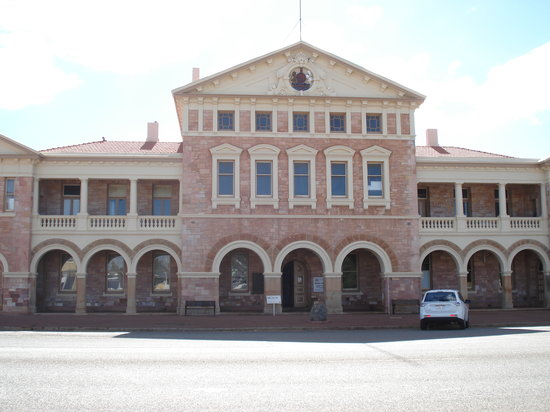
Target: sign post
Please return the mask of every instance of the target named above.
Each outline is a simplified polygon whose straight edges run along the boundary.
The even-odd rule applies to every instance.
[[[272,304],[273,306],[273,316],[275,316],[275,305],[277,304],[281,304],[281,295],[266,295],[266,303],[268,304]]]

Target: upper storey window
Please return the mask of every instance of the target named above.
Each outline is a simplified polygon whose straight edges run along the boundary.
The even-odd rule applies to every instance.
[[[14,211],[15,209],[15,179],[11,178],[7,178],[6,180],[5,178],[5,189],[4,210],[6,211]]]
[[[307,113],[294,113],[293,116],[293,131],[309,131],[309,114]]]
[[[218,130],[234,130],[234,112],[230,111],[222,111],[218,112]]]
[[[345,132],[345,114],[339,113],[331,113],[330,116],[330,131],[333,132]]]
[[[313,83],[313,76],[312,72],[308,69],[304,67],[297,67],[291,71],[289,78],[291,85],[295,90],[300,91],[305,91],[310,89]]]
[[[368,114],[367,113],[366,118],[367,133],[381,133],[382,131],[382,121],[381,114]]]
[[[272,113],[268,112],[256,112],[256,131],[271,131],[272,129]]]

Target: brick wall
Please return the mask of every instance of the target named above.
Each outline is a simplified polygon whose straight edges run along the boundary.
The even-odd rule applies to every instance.
[[[495,255],[487,251],[480,251],[473,255],[471,259],[471,263],[474,275],[474,290],[469,290],[468,295],[472,302],[470,306],[473,308],[502,308],[502,291],[500,281],[500,268],[499,263]]]
[[[282,111],[277,111],[277,131],[280,132],[287,132],[289,131],[289,127],[288,120],[289,122],[288,116],[288,112]]]
[[[198,110],[194,109],[189,109],[188,112],[188,130],[191,131],[198,131],[199,115],[199,114]]]
[[[544,278],[541,269],[541,263],[539,258],[534,252],[526,250],[521,252],[515,256],[512,265],[512,275],[513,303],[514,307],[540,307],[544,305]]]
[[[390,134],[396,134],[397,132],[397,118],[395,113],[388,113],[387,116],[387,133]]]
[[[126,207],[128,212],[130,200],[129,198],[130,194],[129,180],[119,179],[115,179],[111,180],[89,180],[88,197],[89,201],[88,208],[88,213],[91,215],[107,215],[108,186],[112,184],[126,185]]]
[[[0,251],[7,261],[10,268],[3,268],[4,271],[24,273],[28,273],[30,269],[30,247],[33,181],[32,177],[15,177],[15,207],[14,214],[0,217]],[[4,277],[3,282],[2,296],[3,310],[7,312],[26,312],[30,310],[30,297],[29,288],[32,282],[26,277]]]
[[[248,132],[251,131],[251,111],[249,110],[240,110],[239,115],[239,123],[240,131],[244,132]]]
[[[442,251],[435,251],[430,254],[431,264],[431,271],[432,289],[460,289],[460,285],[458,275],[458,269],[454,260],[450,254]]]
[[[213,110],[204,110],[203,113],[203,130],[206,131],[212,131],[213,129],[213,120],[214,122],[213,115]]]
[[[137,211],[139,215],[151,215],[153,207],[153,189],[154,185],[169,185],[171,188],[171,196],[170,201],[171,215],[177,215],[179,211],[179,182],[175,181],[159,180],[145,180],[147,181],[139,180],[137,187],[137,200],[138,202]]]
[[[410,135],[411,133],[410,120],[410,115],[406,113],[402,113],[400,114],[401,128],[401,134],[404,135]]]
[[[314,117],[315,115],[315,130],[314,128],[315,133],[326,133],[325,116],[325,112],[315,112]]]
[[[357,112],[352,112],[351,115],[351,133],[358,134],[362,133],[362,114]]]

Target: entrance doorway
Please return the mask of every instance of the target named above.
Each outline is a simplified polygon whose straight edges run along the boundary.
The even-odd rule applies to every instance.
[[[296,261],[290,261],[283,267],[282,282],[282,305],[284,310],[298,310],[307,308],[306,289],[306,276],[304,266],[300,263]]]

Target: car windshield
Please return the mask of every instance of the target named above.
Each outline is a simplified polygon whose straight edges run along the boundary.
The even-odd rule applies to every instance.
[[[435,292],[431,293],[427,293],[425,297],[424,302],[456,302],[456,298],[454,293],[452,292]]]

